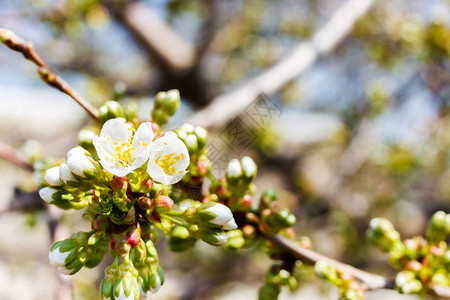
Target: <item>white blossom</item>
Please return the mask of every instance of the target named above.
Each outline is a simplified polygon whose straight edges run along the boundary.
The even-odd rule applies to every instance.
[[[56,167],[49,168],[46,172],[44,177],[47,182],[52,186],[58,186],[62,185],[62,183],[59,177],[59,166],[54,166]]]
[[[104,124],[99,136],[96,136],[93,141],[95,148],[100,159],[100,163],[106,170],[115,175],[120,176],[124,176],[128,174],[145,163],[149,157],[150,149],[154,136],[153,130],[150,122],[142,123],[136,131],[122,118],[110,119]]]
[[[122,284],[120,286],[120,291],[118,296],[114,298],[117,300],[134,300],[134,294],[132,290],[131,291],[129,296],[127,297],[125,294]]]
[[[194,132],[194,126],[190,124],[186,123],[184,124],[179,128],[185,131],[186,133],[190,133]]]
[[[68,151],[67,156],[67,160],[70,156],[77,155],[86,155],[86,150],[83,148],[78,146],[76,147],[75,147]]]
[[[158,292],[161,287],[161,280],[159,276],[156,276],[156,279],[157,283],[155,287],[154,288],[150,286],[149,288],[150,288],[151,293],[153,293],[153,294]]]
[[[187,172],[186,169],[189,165],[190,158],[189,157],[188,151],[185,145],[177,136],[174,132],[167,131],[164,136],[154,141],[150,148],[151,148],[150,158],[148,164],[147,172],[154,181],[164,184],[173,184],[181,180]]]

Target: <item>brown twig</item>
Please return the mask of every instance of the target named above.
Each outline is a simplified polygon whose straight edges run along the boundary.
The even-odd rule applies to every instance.
[[[22,53],[25,58],[38,66],[38,72],[42,80],[51,86],[63,92],[72,98],[88,112],[94,119],[99,120],[99,113],[89,102],[82,97],[63,79],[47,65],[47,64],[36,51],[32,42],[23,40],[11,31],[0,27],[0,42],[1,42],[12,50]]]
[[[10,146],[0,141],[0,158],[3,158],[8,161],[24,169],[29,171],[33,171],[34,170],[33,165],[29,162],[16,150]]]
[[[395,282],[380,275],[367,272],[322,255],[312,250],[301,247],[294,242],[280,235],[264,236],[275,244],[283,248],[292,255],[292,257],[306,263],[313,264],[319,261],[325,261],[338,270],[349,273],[356,279],[363,283],[366,289],[366,290],[387,289],[395,289]],[[429,288],[436,295],[442,297],[450,297],[450,287],[434,285]]]

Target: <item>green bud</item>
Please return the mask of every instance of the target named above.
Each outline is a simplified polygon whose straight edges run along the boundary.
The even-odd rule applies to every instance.
[[[98,134],[95,132],[91,130],[87,129],[83,129],[81,130],[80,130],[77,136],[78,141],[81,147],[85,148],[86,149],[94,149],[93,142],[94,136],[95,138]]]
[[[245,245],[246,242],[243,236],[243,232],[238,229],[234,229],[236,230],[230,230],[226,232],[228,236],[228,239],[225,245],[226,248],[232,250],[237,250],[241,248]]]
[[[102,260],[108,249],[108,243],[106,239],[98,235],[93,235],[89,238],[88,245],[86,248],[86,255],[87,257],[85,262],[85,266],[89,268],[93,268],[97,266]]]
[[[105,269],[105,276],[101,283],[100,288],[100,294],[103,299],[112,299],[114,282],[116,279],[116,275],[118,272],[118,265],[114,264]]]
[[[99,116],[100,120],[104,123],[108,120],[118,118],[123,118],[125,115],[123,110],[119,102],[115,101],[106,101],[99,109]]]
[[[277,196],[275,190],[274,190],[270,188],[268,189],[266,189],[261,196],[260,202],[260,206],[259,204],[261,210],[265,208],[270,208],[272,203],[273,202],[277,200]]]
[[[205,147],[207,143],[208,133],[206,129],[202,127],[196,127],[194,131],[195,136],[196,135],[198,147],[198,151],[201,153]]]
[[[285,209],[280,209],[276,212],[272,213],[270,213],[267,217],[263,216],[263,221],[267,223],[271,230],[278,231],[282,229],[290,227],[294,225],[296,221],[296,217],[291,213],[290,213],[289,209],[283,208]]]
[[[281,291],[280,287],[278,285],[271,283],[266,283],[259,291],[258,295],[258,299],[261,300],[271,300],[278,299],[278,297]]]
[[[125,260],[119,267],[116,275],[116,279],[113,285],[113,293],[114,299],[121,297],[131,299],[138,300],[140,295],[139,285],[137,279],[138,275],[138,271],[129,261]]]
[[[241,160],[241,164],[243,173],[243,178],[244,180],[247,184],[253,181],[256,176],[257,171],[257,167],[253,159],[248,156],[244,156]]]
[[[150,266],[149,277],[149,289],[152,293],[156,293],[164,283],[165,280],[164,275],[164,270],[157,264]]]
[[[318,277],[325,279],[337,285],[338,285],[339,279],[338,273],[336,269],[327,262],[327,261],[320,260],[316,262],[315,267],[315,272]]]
[[[396,244],[401,243],[400,238],[400,234],[396,231],[391,223],[387,219],[381,218],[375,218],[371,220],[369,228],[366,235],[369,241],[370,242],[379,248],[383,251],[389,252],[394,248]]]
[[[223,230],[219,229],[211,228],[205,229],[207,230],[202,231],[201,238],[203,241],[211,245],[218,246],[226,243],[228,239],[228,235]]]
[[[180,95],[179,91],[175,89],[174,90],[170,90],[165,93],[165,96],[161,103],[161,107],[169,116],[173,116],[181,104]]]
[[[428,227],[426,235],[427,239],[431,242],[436,242],[446,240],[448,236],[450,233],[450,215],[448,215],[443,211],[438,211],[432,216],[429,224]]]
[[[156,123],[161,126],[162,126],[168,123],[170,116],[165,112],[161,109],[154,109],[151,114],[152,118],[152,122]]]
[[[188,134],[184,142],[185,143],[187,148],[190,155],[196,154],[199,148],[198,145],[197,137],[193,134]]]
[[[169,247],[171,251],[177,252],[184,251],[194,246],[197,240],[194,238],[190,236],[189,232],[185,227],[179,226],[175,226],[172,230],[169,239]]]

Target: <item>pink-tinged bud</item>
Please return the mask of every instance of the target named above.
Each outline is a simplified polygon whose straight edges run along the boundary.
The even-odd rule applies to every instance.
[[[293,227],[288,227],[290,228],[286,228],[283,232],[283,235],[289,239],[294,241],[296,237],[296,235],[295,231]]]
[[[159,125],[157,123],[153,122],[151,122],[151,127],[154,133],[155,133],[155,137],[157,137],[160,133],[161,129]]]
[[[259,217],[255,214],[250,212],[247,212],[245,216],[248,221],[252,223],[259,223],[260,221]]]
[[[156,200],[155,204],[155,208],[158,213],[161,214],[169,212],[173,209],[174,203],[172,199],[167,196],[159,196]]]
[[[405,269],[405,270],[418,271],[422,268],[422,264],[419,262],[415,260],[411,260],[413,261],[410,261],[406,264]]]
[[[118,193],[122,191],[124,191],[126,192],[128,188],[128,179],[125,177],[121,177],[115,176],[113,180],[111,182],[111,187],[114,192]]]
[[[125,241],[124,237],[118,234],[115,234],[111,236],[110,241],[110,248],[112,252],[114,252],[120,256],[124,256],[128,254],[131,249],[131,246]]]
[[[104,232],[109,228],[110,224],[109,218],[108,217],[99,215],[94,222],[94,228],[92,229],[95,229],[100,232]]]
[[[353,281],[354,279],[354,278],[350,273],[346,272],[345,272],[340,275],[342,276],[340,276],[343,281],[349,283]]]
[[[135,248],[136,247],[140,244],[141,240],[141,229],[138,222],[137,226],[130,227],[126,232],[125,230],[124,237],[126,242],[131,248]]]
[[[152,180],[150,179],[146,179],[148,180],[143,179],[141,182],[141,185],[143,189],[149,191],[153,188],[154,184]]]
[[[138,204],[141,209],[146,210],[151,209],[153,206],[155,202],[155,200],[154,199],[150,199],[146,197],[140,197],[137,201]]]
[[[98,190],[93,190],[92,201],[93,203],[97,204],[99,203],[100,193]]]
[[[215,193],[220,197],[218,198],[222,198],[226,197],[227,193],[227,188],[224,186],[218,186],[217,188],[216,186]]]
[[[127,213],[127,214],[123,220],[123,223],[126,224],[130,225],[134,223],[136,218],[136,212],[134,206],[132,206]]]
[[[246,194],[242,199],[242,204],[243,208],[250,209],[251,209],[252,205],[252,203],[253,199],[251,195]]]
[[[417,250],[419,246],[416,240],[410,239],[406,239],[404,242],[405,246],[409,249],[413,250]]]
[[[432,255],[437,256],[443,256],[445,254],[445,250],[439,247],[435,246],[431,246],[429,251]]]
[[[242,230],[243,234],[246,238],[251,236],[255,234],[256,232],[256,230],[254,226],[248,224],[246,225],[242,228]]]
[[[196,167],[197,175],[197,176],[202,177],[204,177],[207,173],[207,168],[206,164],[202,161],[199,161]]]

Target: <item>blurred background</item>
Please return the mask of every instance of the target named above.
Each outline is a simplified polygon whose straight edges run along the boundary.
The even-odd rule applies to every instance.
[[[296,232],[311,237],[315,250],[358,267],[388,276],[395,274],[384,255],[367,245],[365,231],[371,218],[381,216],[388,218],[405,238],[423,234],[428,218],[437,210],[450,211],[450,3],[445,0],[380,0],[376,1],[308,0],[153,1],[99,0],[1,0],[0,5],[0,25],[33,42],[41,56],[82,95],[98,108],[106,100],[116,99],[125,105],[136,101],[141,119],[149,119],[154,95],[160,90],[179,89],[183,98],[182,106],[166,128],[173,128],[189,121],[212,129],[209,145],[215,172],[222,176],[228,160],[250,154],[259,166],[257,185],[260,191],[271,186],[278,191],[283,205],[293,210],[297,217]],[[62,237],[91,225],[77,212],[62,212],[26,205],[37,185],[32,174],[4,160],[0,160],[0,299],[63,299],[63,288],[75,299],[97,299],[98,284],[103,269],[85,270],[70,278],[59,278],[47,258],[55,218],[62,220]],[[89,116],[72,99],[40,82],[34,66],[19,54],[0,46],[0,141],[17,149],[29,159],[45,156],[61,159],[77,142],[78,131],[89,123]],[[158,245],[162,265],[167,273],[166,283],[152,299],[255,299],[270,261],[259,248],[232,252],[199,243],[186,253],[170,253],[163,238]],[[298,292],[283,291],[279,299],[336,299],[336,291],[324,282],[316,280],[312,271],[307,269]],[[367,299],[416,299],[386,291],[367,293]]]

